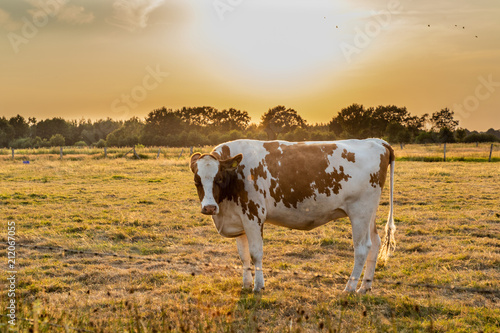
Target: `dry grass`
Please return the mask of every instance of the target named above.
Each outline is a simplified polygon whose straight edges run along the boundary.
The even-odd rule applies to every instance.
[[[264,267],[282,269],[291,273],[266,273],[266,290],[260,295],[242,292],[240,272],[220,266],[199,265],[208,261],[223,265],[239,265],[235,242],[217,235],[210,219],[199,214],[199,205],[186,159],[135,160],[127,159],[70,161],[35,160],[29,165],[3,160],[0,175],[1,213],[4,221],[16,221],[18,243],[42,245],[132,255],[131,259],[121,257],[97,256],[18,248],[18,316],[33,319],[33,309],[38,309],[41,332],[65,331],[48,323],[96,331],[113,332],[191,331],[252,332],[259,330],[273,332],[360,331],[496,332],[500,327],[499,293],[494,294],[411,287],[410,283],[428,283],[436,285],[499,290],[500,277],[500,179],[497,163],[451,163],[397,162],[396,167],[395,208],[398,248],[387,264],[377,269],[373,291],[365,296],[345,295],[341,292],[353,265],[353,254],[349,220],[343,219],[309,232],[304,232],[269,226],[265,228]],[[293,275],[292,271],[333,273],[346,278],[311,278]],[[382,231],[388,208],[388,193],[385,189],[377,221]],[[20,320],[20,331],[29,331],[31,324]],[[0,232],[2,242],[6,240],[6,225]],[[2,297],[0,307],[5,308],[7,297]],[[163,261],[148,261],[143,257],[156,258]],[[4,259],[7,253],[3,248],[0,254]],[[392,284],[385,281],[399,281],[403,284]]]

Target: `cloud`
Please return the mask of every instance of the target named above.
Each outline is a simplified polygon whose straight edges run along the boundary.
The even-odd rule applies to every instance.
[[[165,0],[115,0],[113,4],[113,14],[112,18],[107,20],[108,23],[128,30],[132,32],[141,29],[146,28],[150,13],[163,4]]]
[[[78,6],[66,6],[62,8],[57,16],[58,20],[64,22],[72,24],[82,24],[91,23],[94,19],[94,14],[86,11],[84,7]]]
[[[27,0],[34,8],[28,10],[28,12],[33,18],[38,17],[42,17],[46,15],[50,17],[56,17],[58,21],[70,24],[77,25],[91,23],[94,19],[94,13],[86,11],[84,7],[68,4],[68,0]]]
[[[2,27],[8,31],[13,31],[19,29],[22,23],[14,21],[11,17],[9,13],[1,9],[0,10],[0,27]]]

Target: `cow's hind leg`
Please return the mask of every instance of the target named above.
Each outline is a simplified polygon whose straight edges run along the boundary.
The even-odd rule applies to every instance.
[[[355,291],[372,244],[370,236],[370,223],[372,216],[371,212],[367,214],[367,212],[360,208],[359,212],[352,212],[348,213],[352,227],[352,233],[354,249],[354,266],[349,280],[344,291],[349,292],[353,292]]]
[[[363,280],[360,289],[358,289],[358,293],[364,293],[371,289],[372,283],[373,282],[376,265],[378,254],[380,248],[381,240],[378,234],[376,224],[375,222],[376,218],[376,213],[374,213],[370,222],[370,237],[372,245],[368,253],[365,270],[363,276]]]
[[[237,248],[238,248],[238,252],[242,261],[243,269],[243,289],[251,289],[252,285],[251,262],[251,256],[250,256],[248,240],[246,234],[244,234],[236,238]]]

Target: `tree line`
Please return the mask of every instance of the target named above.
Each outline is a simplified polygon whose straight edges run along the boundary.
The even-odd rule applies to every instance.
[[[301,141],[312,140],[316,141],[355,138],[381,137],[392,143],[485,142],[500,141],[500,130],[489,129],[486,133],[472,132],[466,129],[458,127],[459,123],[454,117],[454,112],[446,107],[429,115],[413,116],[406,108],[392,105],[372,107],[365,107],[359,104],[354,104],[342,109],[326,124],[309,124],[296,110],[279,105],[270,109],[261,116],[259,123],[252,123],[248,112],[232,108],[221,110],[208,106],[198,107],[185,107],[175,110],[163,107],[150,112],[144,120],[134,117],[122,122],[108,118],[95,121],[87,120],[67,120],[58,117],[41,120],[31,117],[27,119],[20,115],[9,118],[0,117],[0,147],[31,148],[59,146],[113,146],[120,147],[140,144],[148,146],[168,146],[172,147],[214,145],[227,141],[243,138],[266,140],[284,139],[290,141]]]

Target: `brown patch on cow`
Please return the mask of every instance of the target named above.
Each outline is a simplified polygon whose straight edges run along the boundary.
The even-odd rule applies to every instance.
[[[204,189],[201,183],[201,179],[195,172],[194,181],[197,191],[200,201],[200,202],[203,201],[204,196],[205,194]]]
[[[218,158],[217,159],[221,160],[225,160],[231,158],[230,149],[227,145],[224,145],[220,147],[221,152],[220,153],[216,151],[215,150],[210,153]]]
[[[370,182],[371,186],[375,188],[378,186],[383,189],[387,175],[387,171],[388,167],[392,161],[394,161],[395,156],[392,147],[386,144],[383,144],[386,149],[385,152],[380,155],[380,163],[378,171],[370,174]]]
[[[350,162],[355,163],[355,153],[351,152],[348,152],[345,148],[340,156]]]
[[[264,166],[262,162],[260,162],[258,166],[256,168],[250,169],[250,174],[251,180],[253,183],[255,190],[265,195],[265,191],[259,189],[257,182],[257,179],[260,177],[264,179],[267,179],[267,174],[265,170]]]
[[[389,151],[390,155],[389,163],[392,163],[395,159],[395,155],[394,150],[390,145],[386,143],[382,143],[383,146]]]
[[[329,196],[333,194],[338,194],[342,186],[341,181],[347,182],[351,176],[345,173],[342,165],[337,169],[333,167],[333,172],[327,174],[326,170],[329,165],[328,156],[331,156],[337,148],[337,144],[310,144],[308,145],[301,143],[290,145],[282,145],[278,142],[266,142],[263,147],[271,154],[266,155],[265,162],[272,177],[270,182],[271,184],[269,191],[271,196],[275,201],[276,206],[278,202],[282,202],[288,209],[292,207],[297,208],[297,204],[308,198],[315,196],[315,192]]]
[[[196,163],[202,155],[198,152],[199,153],[195,153],[191,156],[190,163],[190,168],[192,172],[196,174],[197,170],[197,165]]]
[[[258,224],[260,225],[262,222],[259,216],[259,212],[258,211],[260,207],[260,205],[256,203],[252,200],[251,199],[248,203],[248,211],[246,214],[248,218],[252,220],[256,217],[257,219]]]

